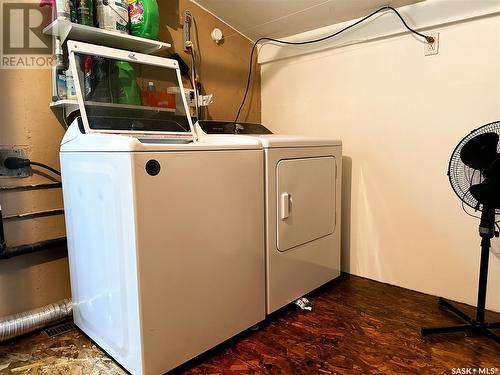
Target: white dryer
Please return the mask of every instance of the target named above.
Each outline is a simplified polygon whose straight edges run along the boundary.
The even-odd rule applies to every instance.
[[[342,144],[340,140],[296,136],[274,135],[261,124],[207,121],[201,121],[196,124],[196,130],[200,139],[206,142],[219,142],[224,139],[237,137],[258,139],[263,149],[265,164],[266,257],[266,309],[269,314],[340,275],[340,228]]]

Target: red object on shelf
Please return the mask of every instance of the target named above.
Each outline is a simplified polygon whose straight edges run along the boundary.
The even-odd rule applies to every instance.
[[[161,91],[141,91],[142,101],[143,105],[146,106],[167,108],[174,109],[176,108],[175,95]]]
[[[47,16],[51,18],[47,21],[46,19],[46,22],[51,22],[57,19],[56,11],[55,0],[40,0],[39,5],[41,8],[44,7],[49,7],[51,10],[51,15],[49,15]],[[44,25],[46,24],[45,22]]]

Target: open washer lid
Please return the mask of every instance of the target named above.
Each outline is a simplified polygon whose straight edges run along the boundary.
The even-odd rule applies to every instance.
[[[185,95],[176,93],[184,93],[178,62],[174,60],[74,41],[68,41],[69,59],[82,120],[84,133],[124,134],[143,138],[173,138],[186,141],[197,141],[186,101]]]

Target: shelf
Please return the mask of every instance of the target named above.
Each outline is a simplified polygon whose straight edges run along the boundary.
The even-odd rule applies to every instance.
[[[78,102],[75,100],[58,100],[50,103],[50,107],[52,111],[60,123],[66,125],[66,117],[75,111],[79,110]]]
[[[75,111],[79,110],[78,102],[75,100],[58,100],[58,101],[50,103],[50,107],[53,111],[57,110],[61,110],[65,109],[66,116]]]
[[[169,43],[162,42],[106,30],[98,28],[74,23],[64,20],[56,20],[42,30],[44,34],[55,36],[60,38],[62,42],[69,40],[81,41],[93,44],[142,53],[149,54],[161,51],[171,47]]]
[[[58,101],[50,103],[50,107],[52,108],[73,107],[75,111],[76,110],[78,109],[78,104],[77,100],[58,100]]]

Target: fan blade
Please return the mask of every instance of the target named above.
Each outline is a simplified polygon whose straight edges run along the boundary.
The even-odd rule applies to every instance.
[[[470,188],[470,193],[478,202],[487,207],[491,209],[500,209],[500,180],[496,181],[493,181],[489,179],[485,179],[484,181],[479,184],[473,185]]]
[[[488,169],[484,172],[484,176],[489,179],[498,183],[500,183],[500,154],[499,154],[496,160],[492,162],[492,163]]]
[[[460,156],[463,163],[471,168],[483,171],[487,169],[496,158],[498,158],[497,149],[500,136],[497,133],[489,132],[487,133],[481,134],[471,139],[465,144],[460,153]]]

